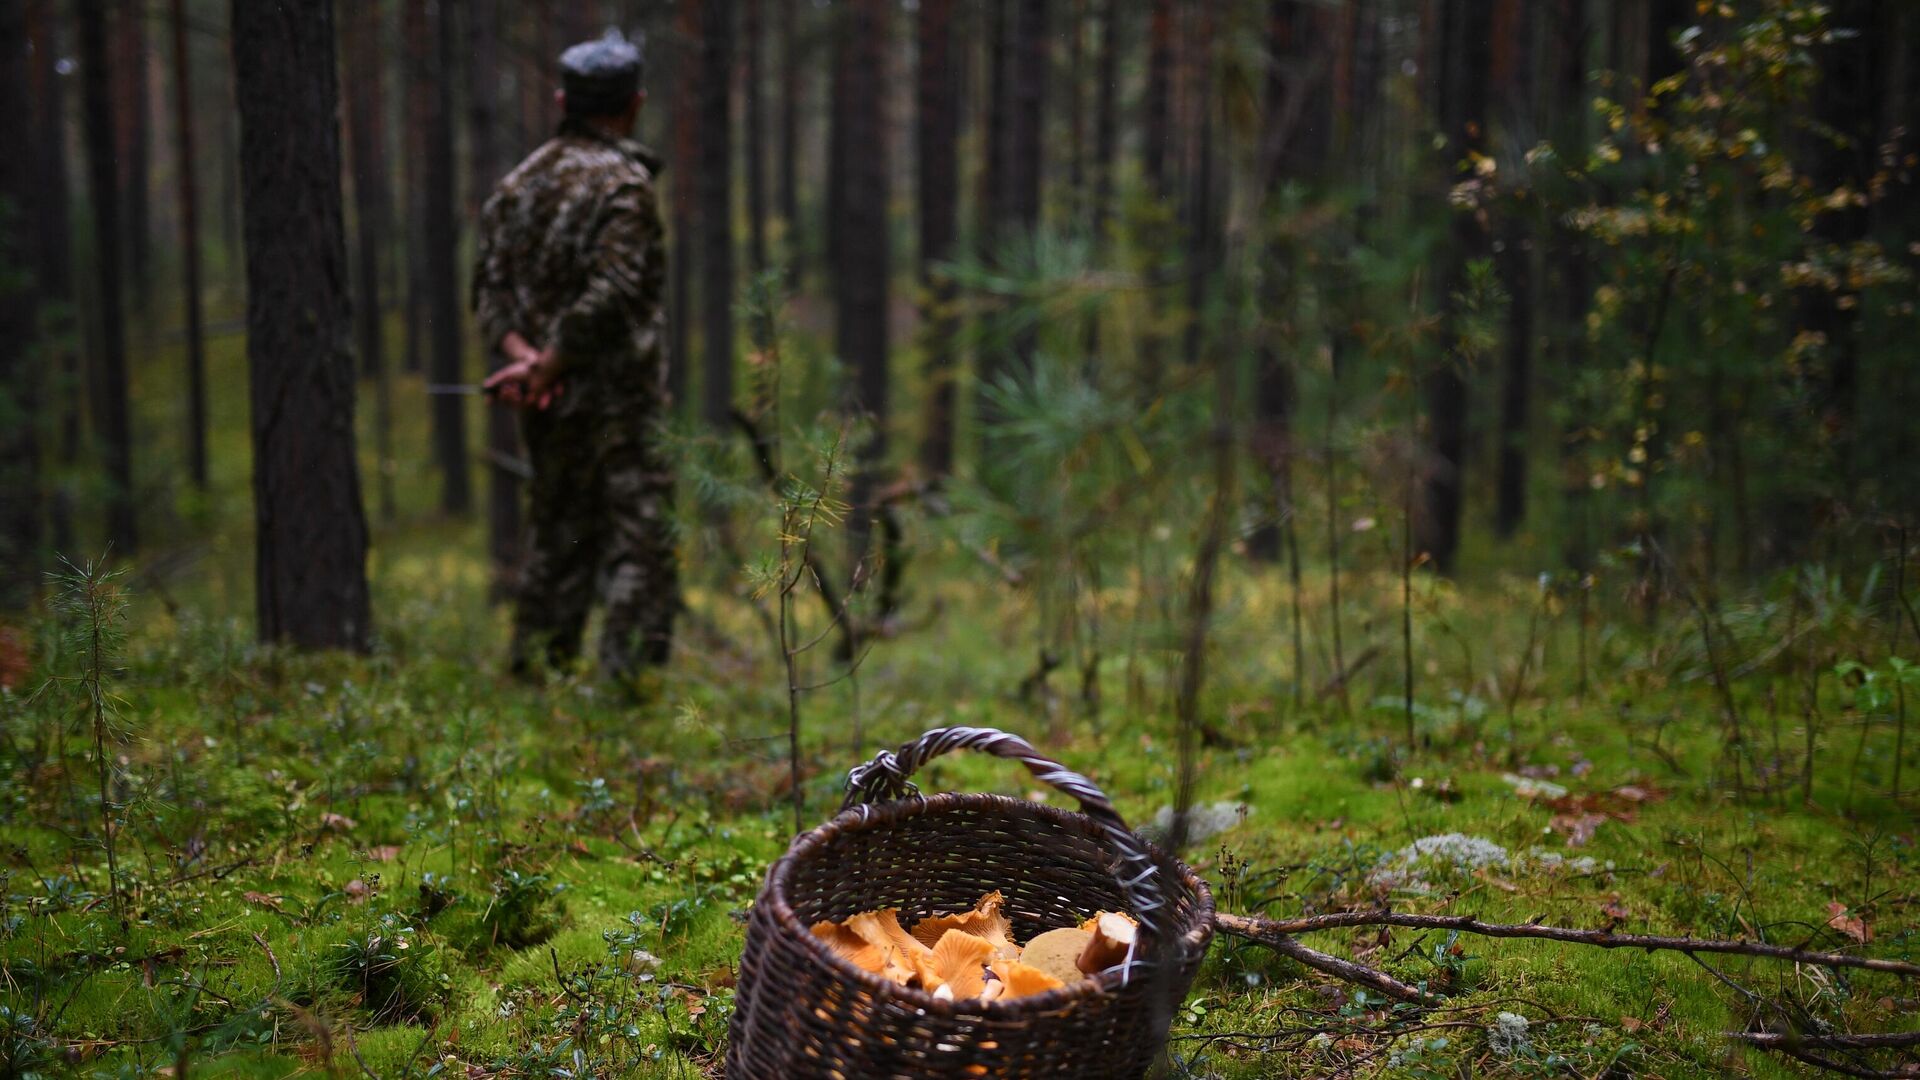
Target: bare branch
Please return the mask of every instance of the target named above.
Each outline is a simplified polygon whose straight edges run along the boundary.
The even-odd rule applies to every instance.
[[[1601,947],[1742,955],[1834,968],[1853,968],[1878,971],[1908,978],[1920,978],[1920,964],[1842,953],[1810,951],[1755,942],[1655,935],[1627,934],[1534,924],[1497,924],[1483,922],[1471,916],[1425,915],[1378,910],[1341,912],[1282,920],[1217,913],[1216,925],[1221,931],[1250,940],[1261,940],[1264,936],[1297,934],[1348,927],[1391,926],[1457,931],[1493,938],[1542,939]]]

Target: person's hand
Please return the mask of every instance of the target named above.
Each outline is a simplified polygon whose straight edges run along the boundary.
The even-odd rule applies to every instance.
[[[505,404],[519,408],[547,409],[563,389],[559,382],[557,357],[554,349],[536,350],[517,334],[509,334],[502,347],[511,360],[483,383],[484,391]]]

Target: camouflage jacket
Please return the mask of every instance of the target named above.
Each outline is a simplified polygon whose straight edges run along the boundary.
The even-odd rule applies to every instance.
[[[495,351],[506,332],[517,331],[538,349],[557,344],[564,391],[557,408],[564,414],[667,404],[667,366],[663,302],[666,284],[663,226],[652,181],[660,160],[638,142],[613,139],[589,125],[570,121],[499,183],[482,212],[471,298],[484,342]]]

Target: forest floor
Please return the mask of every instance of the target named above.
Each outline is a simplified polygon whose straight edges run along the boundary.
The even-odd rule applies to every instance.
[[[122,659],[103,674],[117,707],[115,883],[101,845],[89,713],[67,659],[0,703],[6,723],[4,921],[0,923],[0,1047],[12,1075],[698,1076],[719,1074],[746,907],[791,836],[783,680],[743,589],[719,571],[696,573],[674,666],[639,705],[579,674],[528,687],[504,677],[505,611],[490,604],[480,525],[414,512],[376,528],[372,567],[379,643],[370,657],[298,656],[251,643],[242,404],[229,403],[216,438],[216,491],[125,584],[132,598]],[[1201,714],[1224,738],[1198,755],[1198,796],[1220,829],[1187,851],[1224,910],[1280,916],[1376,905],[1518,922],[1755,940],[1920,960],[1920,859],[1913,816],[1889,796],[1894,734],[1833,679],[1823,681],[1812,734],[1793,683],[1753,673],[1736,687],[1754,771],[1732,772],[1722,701],[1678,626],[1664,636],[1537,607],[1528,580],[1420,586],[1413,747],[1401,706],[1397,576],[1359,569],[1343,576],[1348,657],[1381,649],[1344,704],[1314,677],[1294,705],[1284,575],[1230,559]],[[1305,935],[1304,942],[1452,995],[1440,1008],[1399,1006],[1222,935],[1173,1022],[1177,1076],[1798,1076],[1803,1067],[1728,1039],[1781,1007],[1856,1032],[1920,1028],[1916,989],[1888,975],[1763,961],[1363,928]],[[1177,782],[1170,686],[1180,658],[1177,639],[1128,634],[1116,613],[1096,710],[1067,669],[1025,696],[1039,613],[957,551],[931,549],[915,556],[907,630],[876,645],[858,675],[804,701],[804,796],[809,824],[830,816],[847,767],[932,727],[960,723],[1012,729],[1097,781],[1135,825],[1170,807]],[[1046,798],[1006,762],[942,759],[921,786]],[[1325,567],[1307,574],[1308,626],[1327,623]],[[412,467],[399,474],[402,507],[427,505],[431,481]],[[1128,612],[1135,583],[1110,587],[1111,611]],[[171,414],[143,398],[143,422],[163,428]]]

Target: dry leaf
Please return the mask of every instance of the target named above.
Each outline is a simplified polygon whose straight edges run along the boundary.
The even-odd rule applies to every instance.
[[[343,891],[352,902],[357,903],[363,902],[370,897],[372,891],[366,883],[358,878],[350,880],[344,887]]]
[[[991,969],[1004,985],[1000,998],[1011,999],[1029,996],[1060,988],[1064,985],[1060,980],[1049,974],[1017,960],[1002,959],[994,962]]]
[[[344,832],[349,831],[356,827],[356,822],[352,819],[340,814],[329,812],[323,812],[320,816],[320,823],[322,828],[329,831]]]
[[[1021,950],[1013,940],[1010,924],[1002,910],[1004,898],[998,890],[982,896],[972,911],[960,913],[931,915],[919,921],[913,928],[912,937],[930,949],[950,930],[958,930],[983,938],[993,945],[996,957],[1009,959],[1019,957]]]
[[[1863,944],[1870,943],[1872,939],[1871,928],[1863,918],[1849,914],[1846,905],[1836,902],[1831,902],[1826,906],[1830,917],[1827,922],[1828,926],[1840,932],[1854,941]]]
[[[1552,830],[1566,837],[1568,847],[1580,847],[1590,841],[1600,825],[1608,820],[1609,815],[1601,813],[1582,812],[1556,813],[1549,822]]]
[[[1077,928],[1068,927],[1047,931],[1033,938],[1022,950],[1019,960],[1025,965],[1044,972],[1062,983],[1077,981],[1084,976],[1076,961],[1093,941],[1093,934]]]
[[[255,891],[247,891],[243,893],[243,898],[249,903],[275,911],[282,911],[279,897]]]
[[[400,855],[402,850],[400,846],[394,845],[383,845],[369,849],[367,854],[373,861],[382,862],[390,862],[396,860]]]

